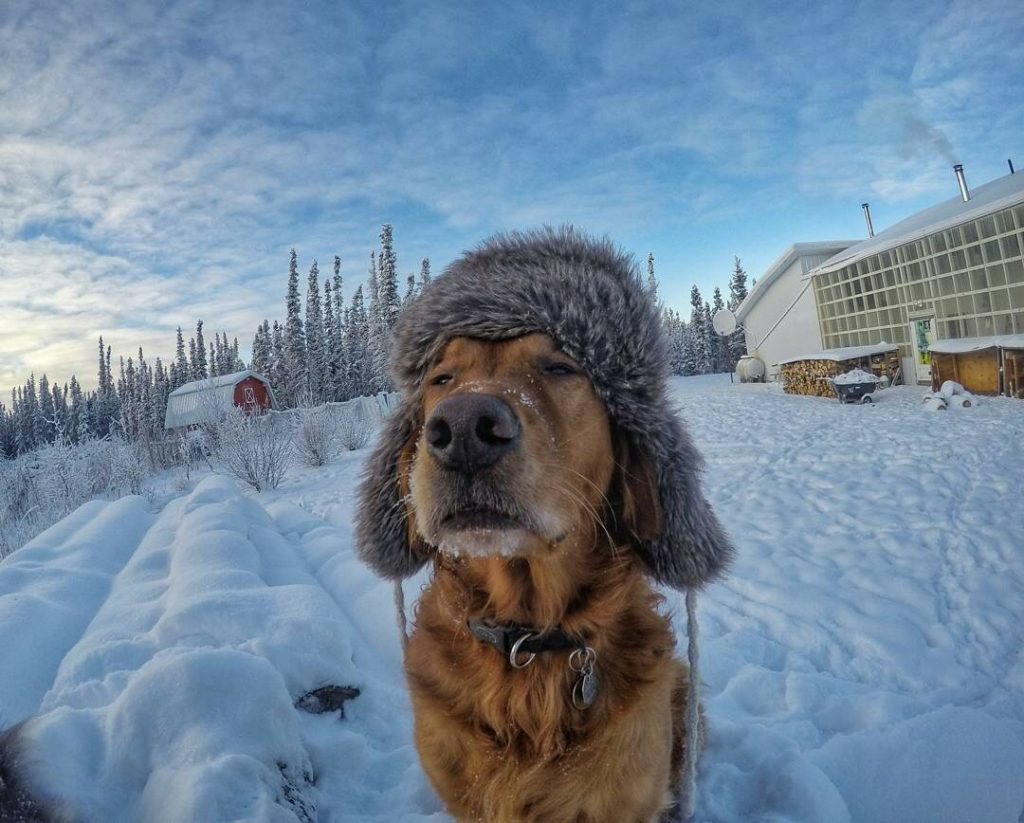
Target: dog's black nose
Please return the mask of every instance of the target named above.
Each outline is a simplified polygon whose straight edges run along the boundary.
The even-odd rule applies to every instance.
[[[428,450],[442,465],[454,470],[467,473],[488,467],[494,464],[507,452],[515,448],[520,436],[520,423],[509,405],[498,397],[486,394],[468,393],[449,396],[437,404],[426,423],[425,434]]]

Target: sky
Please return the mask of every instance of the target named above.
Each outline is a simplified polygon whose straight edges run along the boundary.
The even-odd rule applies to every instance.
[[[0,7],[0,397],[33,373],[95,386],[98,335],[119,355],[172,356],[176,326],[190,332],[201,317],[207,337],[224,330],[248,350],[257,322],[282,318],[289,248],[296,248],[303,273],[316,258],[322,271],[340,254],[347,297],[364,275],[382,223],[392,223],[401,279],[429,256],[434,272],[496,231],[567,222],[614,240],[641,260],[653,252],[663,302],[688,314],[690,286],[725,287],[736,255],[755,278],[792,242],[863,238],[861,202],[870,200],[876,231],[958,192],[950,166],[961,161],[973,186],[1007,173],[1007,157],[1024,167],[1024,9],[1019,0],[744,2],[343,2],[63,2],[7,0]]]

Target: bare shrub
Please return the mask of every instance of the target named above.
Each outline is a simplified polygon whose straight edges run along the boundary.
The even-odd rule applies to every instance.
[[[295,423],[294,434],[296,451],[301,460],[308,466],[316,467],[325,465],[336,456],[338,448],[335,420],[327,404],[312,408],[299,408],[294,410]]]
[[[286,472],[291,460],[293,448],[291,431],[287,421],[283,416],[275,413],[257,414],[247,414],[238,408],[225,414],[217,430],[217,456],[226,468],[236,477],[249,485],[258,492],[277,487]]]
[[[370,422],[358,413],[355,407],[340,409],[341,412],[336,423],[336,435],[339,446],[344,450],[353,451],[365,447],[369,442],[372,428]]]

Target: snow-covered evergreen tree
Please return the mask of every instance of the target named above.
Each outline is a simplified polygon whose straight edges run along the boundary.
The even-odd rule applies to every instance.
[[[185,383],[189,382],[190,376],[189,363],[187,359],[182,329],[179,325],[176,330],[176,349],[175,360],[171,368],[170,387],[172,391]]]
[[[351,397],[361,396],[372,393],[373,373],[372,375],[373,363],[369,355],[369,325],[368,314],[364,305],[363,290],[360,284],[353,295],[348,317],[346,341],[348,368],[348,389]]]
[[[325,391],[327,368],[322,310],[319,283],[318,263],[314,260],[309,273],[307,286],[305,322],[307,355],[307,384],[303,400],[314,407],[324,401],[326,395]]]
[[[734,257],[734,269],[730,281],[730,296],[728,304],[729,309],[735,312],[746,297],[748,293],[746,284],[747,276],[738,257]],[[730,337],[729,347],[732,365],[733,369],[740,358],[746,354],[746,347],[745,332],[741,329],[737,329]]]
[[[419,291],[422,291],[423,288],[431,282],[430,262],[428,258],[424,258],[421,262],[421,266],[418,284]]]
[[[657,304],[659,299],[658,294],[658,285],[655,273],[654,258],[653,253],[649,253],[647,257],[647,278],[646,289],[652,300]]]
[[[712,340],[714,345],[715,359],[714,363],[716,373],[727,372],[732,370],[730,347],[728,339],[719,335],[712,326]],[[721,290],[716,286],[713,292],[713,297],[710,309],[712,320],[718,312],[722,310],[724,306]]]
[[[209,375],[205,343],[203,335],[203,321],[198,319],[196,331],[196,361],[194,365],[193,380],[199,380],[206,379]]]
[[[705,322],[704,304],[698,287],[694,285],[691,290],[691,315],[689,329],[692,349],[694,374],[708,374],[711,369],[709,341],[707,335],[707,326]]]
[[[289,392],[288,354],[285,342],[285,331],[276,319],[273,324],[271,335],[271,349],[270,372],[267,376],[270,381],[272,388],[279,403],[285,403]]]
[[[265,319],[261,325],[257,327],[252,346],[252,357],[250,363],[251,369],[269,379],[271,359],[271,344],[269,322]]]
[[[410,273],[407,277],[406,289],[402,299],[401,308],[403,310],[409,306],[415,298],[417,293],[416,276]]]
[[[298,280],[297,255],[293,248],[290,254],[289,270],[286,301],[286,317],[284,331],[284,342],[286,357],[287,384],[284,388],[283,395],[279,400],[287,407],[295,406],[303,394],[307,386],[306,361],[306,344],[302,318]]]

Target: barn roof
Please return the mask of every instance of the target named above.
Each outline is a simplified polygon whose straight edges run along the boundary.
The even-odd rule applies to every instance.
[[[234,406],[234,389],[237,384],[251,377],[265,384],[270,397],[272,407],[277,406],[268,380],[260,374],[248,369],[233,373],[191,382],[184,384],[170,393],[165,418],[165,428],[170,429],[203,423],[213,422]]]

